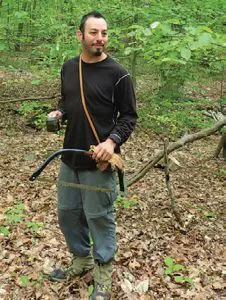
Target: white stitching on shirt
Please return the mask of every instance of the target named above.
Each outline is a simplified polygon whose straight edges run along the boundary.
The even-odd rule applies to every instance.
[[[130,75],[129,73],[125,75],[120,78],[119,79],[116,83],[115,86],[116,87],[122,79]]]

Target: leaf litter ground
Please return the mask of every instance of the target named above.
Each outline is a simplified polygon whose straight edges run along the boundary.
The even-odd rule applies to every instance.
[[[180,161],[182,168],[171,173],[178,210],[187,230],[182,233],[172,217],[163,171],[155,168],[151,169],[145,177],[130,188],[127,202],[119,202],[116,208],[118,251],[116,256],[112,299],[198,299],[223,299],[223,208],[225,197],[225,166],[222,159],[214,160],[211,157],[220,137],[215,135],[187,146],[173,154]],[[46,300],[65,299],[88,299],[89,288],[92,284],[92,277],[89,273],[81,278],[77,277],[69,279],[63,283],[54,283],[48,280],[48,275],[54,267],[66,266],[70,261],[71,257],[67,249],[57,221],[56,186],[41,182],[29,182],[28,177],[47,156],[62,147],[63,136],[30,129],[24,126],[23,120],[5,109],[1,111],[0,128],[0,204],[0,228],[7,227],[9,234],[0,234],[0,266],[2,271],[0,282],[0,299],[42,299]],[[163,147],[160,138],[154,134],[151,138],[141,131],[136,131],[123,148],[123,155],[127,162],[127,177],[132,176],[147,162],[155,150]],[[165,276],[164,258],[170,256],[175,262],[184,266],[183,274],[175,274],[192,278],[193,284],[177,283],[174,276]],[[56,159],[43,174],[56,180],[60,161]],[[8,207],[13,207],[13,220],[7,222],[4,212]],[[23,205],[22,212],[18,206],[21,202]],[[20,221],[15,220],[17,215]]]

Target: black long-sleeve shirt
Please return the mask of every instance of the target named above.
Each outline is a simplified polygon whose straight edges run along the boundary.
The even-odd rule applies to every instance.
[[[86,105],[101,142],[105,141],[110,136],[117,143],[116,152],[119,152],[119,146],[126,141],[134,129],[137,117],[134,90],[130,76],[122,66],[110,57],[108,55],[105,60],[95,63],[88,63],[82,62],[83,82],[83,86]],[[67,124],[64,141],[64,148],[75,148],[88,150],[91,145],[96,145],[97,143],[89,124],[83,108],[80,91],[79,72],[79,56],[64,63],[61,72],[61,92],[62,96],[59,105],[59,109],[63,112],[64,116],[67,120]],[[62,161],[70,167],[74,169],[92,169],[96,168],[96,164],[94,160],[84,155],[77,155],[71,152],[62,154]]]

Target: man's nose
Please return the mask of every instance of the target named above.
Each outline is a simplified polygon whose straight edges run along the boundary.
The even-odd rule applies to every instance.
[[[103,39],[102,33],[100,31],[97,35],[97,40],[99,41]]]

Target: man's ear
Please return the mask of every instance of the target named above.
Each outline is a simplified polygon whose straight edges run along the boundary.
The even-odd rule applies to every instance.
[[[79,30],[77,30],[76,33],[77,38],[81,41],[83,40],[83,33]]]

